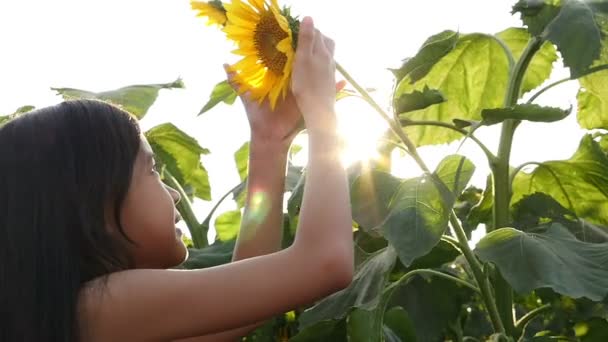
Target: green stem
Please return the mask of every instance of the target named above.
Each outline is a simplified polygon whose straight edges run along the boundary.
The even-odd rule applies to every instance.
[[[577,79],[577,78],[568,77],[557,81],[548,85],[541,89],[530,98],[527,103],[530,104],[532,103],[541,95],[552,88],[569,81]],[[586,71],[580,76],[578,78],[586,76],[604,70],[608,70],[608,64],[592,67]]]
[[[523,330],[528,323],[538,315],[551,310],[551,306],[550,304],[546,304],[544,305],[534,309],[523,316],[523,317],[518,320],[515,326],[517,330]]]
[[[517,174],[523,170],[526,166],[535,165],[540,166],[538,165],[542,165],[538,162],[527,162],[523,164],[514,169],[510,176],[510,184],[513,185],[514,180]]]
[[[485,305],[490,315],[494,329],[498,332],[504,332],[504,328],[499,316],[495,304],[495,300],[490,288],[487,278],[483,272],[479,262],[468,245],[468,241],[464,230],[458,221],[456,214],[451,210],[450,219],[457,223],[453,225],[456,230],[460,246],[466,259],[474,273],[476,281],[480,287],[482,296]],[[430,170],[418,154],[415,146],[407,136],[397,121],[392,119],[385,112],[369,94],[364,88],[360,86],[343,67],[336,62],[336,68],[345,78],[363,97],[378,113],[388,124],[391,129],[403,142],[416,162],[422,170],[428,174],[431,174]],[[433,179],[438,186],[447,189],[444,183],[436,177]]]
[[[481,291],[482,298],[486,307],[495,331],[499,333],[504,333],[505,329],[503,322],[500,316],[496,302],[489,279],[484,273],[481,265],[471,250],[468,246],[468,240],[465,232],[460,222],[455,215],[450,215],[450,222],[455,233],[459,241],[463,253],[469,264]],[[462,240],[464,242],[465,248],[463,245]]]
[[[219,207],[220,205],[226,198],[240,187],[245,185],[246,184],[246,180],[244,180],[224,194],[216,203],[209,213],[205,219],[201,224],[201,231],[204,231],[205,241],[207,241],[207,238],[206,238],[208,230],[210,226],[210,221],[215,212]]]
[[[464,129],[458,127],[454,125],[448,123],[437,121],[412,121],[408,120],[406,121],[402,121],[401,124],[403,126],[433,126],[446,128],[460,133],[466,137],[468,137],[478,145],[487,157],[489,163],[492,164],[496,158],[492,152],[479,140],[473,135],[469,132]]]
[[[163,171],[165,182],[172,188],[179,192],[181,198],[177,205],[177,207],[190,232],[192,239],[195,248],[202,248],[207,246],[206,234],[201,233],[201,226],[196,217],[192,208],[192,205],[187,195],[182,187],[174,176],[166,169]]]
[[[492,166],[494,191],[493,226],[489,230],[508,226],[511,222],[510,215],[511,183],[510,184],[509,165],[513,138],[518,122],[514,120],[506,120],[503,124],[496,163]],[[504,107],[511,107],[515,105],[520,97],[521,89],[525,73],[533,57],[543,44],[543,39],[534,36],[529,42],[511,73],[508,88],[505,96]],[[502,323],[504,323],[507,334],[511,336],[515,336],[516,332],[514,324],[513,309],[513,292],[510,286],[498,271],[495,275],[494,286],[497,301],[496,302]]]
[[[462,279],[456,277],[452,275],[438,271],[429,269],[416,269],[418,270],[413,270],[407,273],[391,284],[385,289],[385,292],[398,287],[409,281],[409,279],[416,275],[424,275],[424,274],[437,277],[446,279],[454,282],[458,284],[469,288],[478,293],[481,293],[480,289],[472,284]]]

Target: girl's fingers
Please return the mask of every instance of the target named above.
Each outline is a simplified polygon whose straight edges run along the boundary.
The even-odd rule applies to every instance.
[[[231,87],[236,91],[238,91],[238,87],[234,79],[234,78],[236,74],[235,72],[231,71],[229,65],[225,63],[226,64],[223,64],[224,69],[227,75],[227,80]]]
[[[314,24],[312,18],[307,16],[302,21],[300,25],[298,40],[298,46],[296,54],[305,55],[310,55],[313,53],[315,37],[316,31],[315,33]]]
[[[336,83],[336,92],[338,92],[342,91],[345,87],[347,83],[345,80],[342,80]]]
[[[317,29],[315,29],[315,35],[313,52],[315,53],[319,53],[324,51],[328,49],[327,48],[324,43],[324,37],[322,33]]]
[[[323,35],[323,39],[325,47],[326,47],[332,57],[334,55],[335,47],[335,43],[332,39],[328,37]]]

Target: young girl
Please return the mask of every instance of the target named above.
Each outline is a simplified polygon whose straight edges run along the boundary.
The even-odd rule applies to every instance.
[[[347,286],[353,280],[352,230],[346,175],[339,161],[334,109],[335,87],[334,43],[317,31],[309,17],[302,22],[292,79],[292,93],[272,112],[266,102],[260,105],[243,96],[252,132],[247,207],[244,221],[234,255],[236,263],[195,271],[166,270],[186,260],[187,252],[175,229],[177,192],[162,183],[155,169],[151,148],[131,116],[115,107],[96,101],[71,101],[32,112],[10,122],[0,129],[0,342],[77,341],[233,341],[249,332],[266,319],[299,306],[309,304]],[[287,150],[301,115],[307,126],[310,152],[304,196],[296,239],[292,246],[280,251],[282,215],[282,198]],[[252,199],[262,193],[268,210],[260,216]]]

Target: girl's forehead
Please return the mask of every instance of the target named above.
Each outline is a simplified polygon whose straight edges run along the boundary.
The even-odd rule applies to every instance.
[[[140,151],[144,153],[144,155],[152,155],[153,153],[153,151],[149,143],[144,135],[142,135],[140,136],[141,142],[140,147]]]

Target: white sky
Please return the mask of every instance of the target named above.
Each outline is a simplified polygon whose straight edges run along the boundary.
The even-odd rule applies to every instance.
[[[212,154],[204,158],[204,163],[210,174],[214,201],[237,183],[238,177],[233,160],[233,152],[248,139],[248,125],[240,103],[232,107],[221,105],[200,117],[195,116],[207,100],[213,86],[224,78],[222,63],[237,61],[230,53],[232,46],[216,28],[204,25],[204,19],[196,18],[187,0],[108,0],[102,1],[80,0],[0,0],[0,114],[7,114],[26,104],[39,107],[61,102],[49,87],[69,87],[95,91],[109,90],[132,84],[165,83],[182,77],[186,86],[185,90],[162,91],[157,102],[142,123],[144,129],[169,120],[196,138],[202,146],[211,149]],[[386,68],[399,66],[402,59],[413,55],[426,38],[445,29],[457,30],[463,33],[479,32],[494,33],[511,26],[520,26],[519,18],[509,13],[514,0],[449,0],[401,1],[377,0],[371,1],[349,0],[282,0],[281,4],[291,5],[293,14],[313,16],[318,27],[337,42],[336,59],[364,86],[378,89],[376,95],[382,104],[388,104],[387,95],[392,79]],[[582,133],[576,125],[574,113],[567,120],[550,126],[526,123],[518,130],[512,158],[514,165],[530,160],[538,161],[568,158],[576,148]],[[338,112],[350,139],[380,132],[384,126],[367,105],[356,100],[348,100],[338,105]],[[576,107],[577,82],[572,82],[541,97],[542,103],[566,108],[572,104]],[[473,159],[478,168],[473,183],[483,187],[488,170],[482,157],[474,146],[466,145],[461,151]],[[443,156],[456,151],[457,144],[446,147],[423,149],[423,156],[432,168]],[[497,148],[498,132],[494,127],[477,134],[493,151]],[[417,171],[408,162],[398,163],[398,175],[410,175]],[[209,203],[199,203],[200,219],[204,219]],[[560,67],[552,79],[562,78],[568,73]],[[235,205],[228,203],[219,211],[232,209]]]

